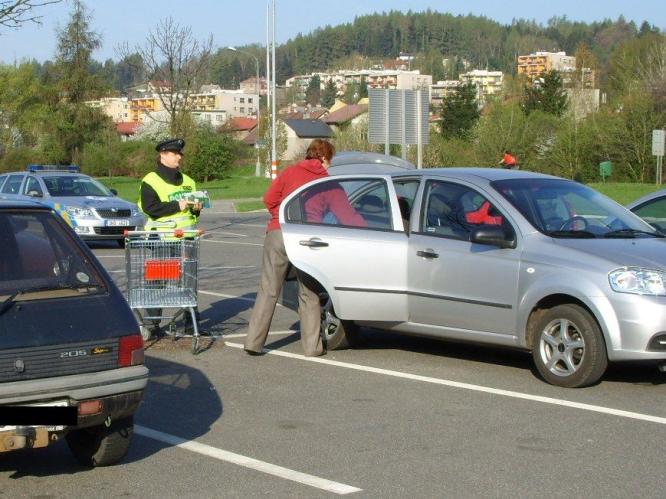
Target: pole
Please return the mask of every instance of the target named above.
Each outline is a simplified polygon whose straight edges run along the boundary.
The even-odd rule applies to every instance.
[[[267,98],[267,108],[268,116],[272,116],[271,87],[271,80],[270,57],[270,1],[267,2],[266,25],[266,70],[267,92],[266,94]],[[270,174],[267,168],[265,174],[267,178]],[[269,147],[265,143],[266,148]],[[272,160],[272,156],[268,159]],[[268,126],[268,120],[267,123]]]
[[[276,143],[276,78],[275,55],[275,14],[276,0],[272,0],[272,48],[271,52],[272,58],[272,122],[272,155],[271,174],[271,178],[274,179],[277,177],[277,171],[278,163]]]
[[[417,90],[416,93],[417,123],[417,169],[422,169],[422,144],[423,140],[422,135],[422,90]]]
[[[390,125],[389,127],[390,119],[390,90],[385,88],[384,93],[386,102],[385,111],[385,154],[388,155],[390,154]]]
[[[406,94],[405,90],[400,90],[401,98],[401,109],[402,113],[401,134],[401,155],[402,159],[407,160],[406,130]]]

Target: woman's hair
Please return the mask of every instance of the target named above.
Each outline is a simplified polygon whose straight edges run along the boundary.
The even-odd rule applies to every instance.
[[[319,139],[314,139],[309,145],[307,150],[305,159],[317,159],[321,160],[323,158],[330,162],[335,153],[335,149],[333,145],[329,142],[325,140]]]

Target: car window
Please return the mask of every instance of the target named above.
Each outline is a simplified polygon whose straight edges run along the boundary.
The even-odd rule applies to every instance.
[[[29,176],[24,187],[23,194],[28,195],[32,195],[32,196],[36,195],[43,196],[43,191],[39,182],[35,177]]]
[[[654,229],[623,207],[594,190],[581,184],[567,180],[537,178],[539,179],[512,179],[492,182],[491,185],[514,206],[538,230],[550,236],[563,238],[578,237],[623,237],[627,238],[642,237],[655,237]]]
[[[18,194],[20,190],[20,187],[24,177],[21,173],[17,175],[9,175],[7,179],[0,192],[6,194]]]
[[[396,191],[397,197],[402,219],[406,227],[409,223],[411,212],[419,185],[421,181],[414,179],[410,179],[408,180],[398,180],[394,181],[394,187]]]
[[[0,192],[2,192],[2,188],[4,183],[7,178],[7,175],[0,175]]]
[[[365,180],[332,180],[316,184],[306,189],[293,199],[286,208],[286,220],[291,223],[308,223],[392,230],[393,226],[391,214],[391,210],[386,183],[382,180],[371,179]]]
[[[45,293],[44,297],[50,297],[47,292],[70,289],[77,289],[79,293],[101,287],[103,282],[94,266],[76,244],[74,239],[66,233],[64,228],[52,213],[39,211],[20,212],[4,211],[0,213],[0,238],[3,242],[0,248],[0,294],[26,293],[37,290]]]
[[[50,195],[58,197],[93,196],[112,196],[112,194],[104,185],[89,177],[81,176],[65,175],[57,176],[53,175],[44,178],[44,182]]]
[[[659,197],[661,198],[656,198],[649,201],[632,210],[637,215],[649,223],[663,232],[666,230],[666,197]]]
[[[502,226],[507,232],[512,232],[512,228],[506,219],[496,207],[480,193],[466,186],[449,182],[429,181],[426,185],[421,221],[420,232],[427,234],[462,240],[469,240],[471,231],[476,227],[485,225]]]

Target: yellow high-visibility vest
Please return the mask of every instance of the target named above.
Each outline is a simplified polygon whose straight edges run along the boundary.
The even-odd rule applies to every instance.
[[[169,184],[164,180],[155,172],[151,172],[145,176],[142,180],[152,187],[162,202],[179,201],[195,191],[195,183],[193,179],[183,173],[183,181],[181,185],[177,185]],[[148,220],[144,230],[160,229],[191,229],[195,227],[197,222],[197,218],[188,207],[186,209],[177,213],[153,219],[146,213]],[[143,211],[141,200],[139,195],[138,207]]]

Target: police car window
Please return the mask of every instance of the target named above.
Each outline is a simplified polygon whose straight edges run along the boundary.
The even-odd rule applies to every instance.
[[[7,177],[6,175],[0,175],[0,192],[2,192],[2,188],[5,181]]]
[[[38,180],[34,177],[31,176],[27,179],[25,187],[22,194],[29,195],[35,195],[31,193],[35,193],[39,195],[43,195],[43,192]]]
[[[18,194],[20,190],[20,187],[24,177],[24,175],[9,175],[5,183],[0,191],[5,194]]]
[[[476,227],[487,225],[497,225],[505,227],[505,230],[513,231],[505,218],[493,204],[477,191],[462,185],[447,182],[429,181],[426,186],[424,203],[420,231],[426,234],[462,240],[469,240],[470,232]]]

